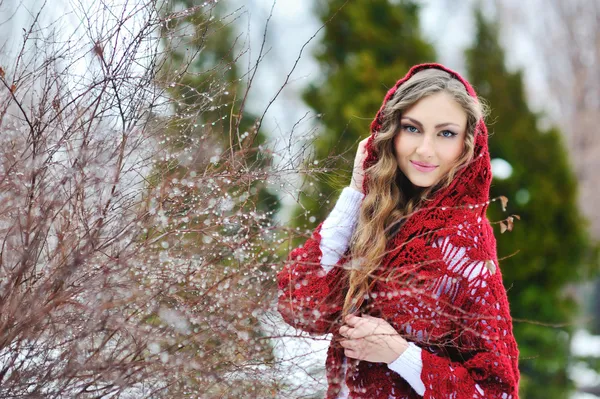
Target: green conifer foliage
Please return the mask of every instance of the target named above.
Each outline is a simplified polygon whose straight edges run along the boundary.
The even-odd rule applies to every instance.
[[[349,184],[358,141],[368,136],[370,123],[381,104],[386,91],[415,64],[435,60],[434,48],[422,37],[419,26],[418,7],[415,2],[382,0],[350,2],[339,0],[332,0],[322,4],[317,9],[318,17],[326,24],[324,36],[316,55],[322,71],[322,79],[311,84],[304,94],[304,100],[320,117],[321,128],[314,144],[314,156],[318,161],[319,173],[309,176],[313,185],[305,185],[300,197],[300,205],[295,212],[293,222],[295,226],[312,228],[325,219],[341,189]]]

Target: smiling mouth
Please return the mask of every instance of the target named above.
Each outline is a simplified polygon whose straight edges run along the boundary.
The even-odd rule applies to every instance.
[[[418,171],[425,172],[429,172],[434,170],[438,167],[434,165],[431,165],[427,166],[411,161],[410,162]]]

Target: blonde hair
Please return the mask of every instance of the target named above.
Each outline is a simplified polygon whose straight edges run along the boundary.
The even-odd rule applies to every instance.
[[[398,230],[408,215],[414,212],[437,191],[449,185],[458,171],[467,165],[473,159],[475,132],[478,121],[484,118],[487,109],[484,104],[468,94],[464,84],[445,71],[432,68],[417,72],[399,87],[382,109],[382,122],[380,131],[376,134],[372,144],[378,156],[377,162],[364,171],[369,177],[369,190],[362,203],[357,227],[351,240],[351,258],[354,265],[349,272],[348,289],[344,303],[343,314],[353,313],[359,309],[369,292],[372,281],[371,276],[385,256],[386,243]],[[421,190],[412,191],[410,183],[398,166],[394,152],[393,139],[400,130],[400,120],[403,112],[422,98],[443,91],[450,94],[456,102],[462,106],[467,115],[466,135],[462,152],[453,168],[435,185]]]

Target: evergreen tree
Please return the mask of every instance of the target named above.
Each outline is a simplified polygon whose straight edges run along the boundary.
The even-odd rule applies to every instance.
[[[318,167],[328,169],[312,182],[311,191],[302,191],[300,201],[303,207],[296,208],[293,223],[300,227],[313,227],[326,218],[331,206],[322,206],[336,199],[340,189],[350,184],[351,173],[358,142],[369,135],[369,126],[381,104],[386,91],[415,64],[434,61],[435,57],[434,48],[422,38],[419,26],[419,8],[415,2],[409,1],[374,0],[366,2],[349,2],[342,0],[331,0],[317,7],[318,16],[326,24],[324,36],[316,56],[322,71],[322,81],[313,82],[304,93],[305,102],[320,115],[322,130],[314,144],[314,156],[319,162]],[[307,226],[307,220],[311,221],[311,226]]]
[[[579,281],[588,274],[589,268],[586,256],[589,252],[589,242],[585,223],[577,207],[577,184],[560,132],[556,128],[540,129],[540,116],[529,109],[524,93],[522,73],[508,71],[505,65],[504,52],[499,43],[497,24],[486,21],[479,10],[476,15],[476,36],[474,44],[466,53],[469,78],[476,90],[491,106],[489,142],[491,157],[506,160],[512,167],[512,175],[504,180],[494,178],[491,190],[491,197],[503,195],[510,199],[508,212],[520,215],[521,219],[511,233],[497,234],[498,250],[502,271],[510,302],[512,315],[515,319],[514,330],[520,351],[521,391],[523,399],[566,399],[572,385],[568,378],[569,349],[573,323],[578,311],[577,303],[567,290],[569,284]],[[489,207],[488,217],[492,222],[507,218],[498,207]]]

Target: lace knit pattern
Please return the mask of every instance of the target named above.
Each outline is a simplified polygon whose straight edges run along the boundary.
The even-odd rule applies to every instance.
[[[518,350],[514,339],[508,303],[496,255],[496,244],[491,225],[484,215],[488,205],[491,174],[486,127],[481,121],[477,126],[474,160],[457,174],[450,186],[437,192],[426,206],[410,217],[394,237],[388,241],[388,252],[374,276],[374,285],[367,300],[367,313],[387,320],[401,335],[421,348],[423,366],[421,376],[425,389],[424,398],[470,399],[475,398],[518,399]],[[334,333],[326,363],[328,382],[327,398],[334,399],[339,392],[341,379],[345,378],[350,398],[416,398],[420,397],[403,378],[389,369],[386,364],[350,361],[346,376],[340,375],[344,349],[337,343],[341,310],[346,289],[346,269],[349,259],[344,255],[328,274],[321,267],[320,233],[322,222],[302,247],[292,250],[288,258],[288,263],[278,275],[279,291],[279,311],[289,324],[314,334]],[[454,72],[436,64],[417,65],[387,93],[384,103],[392,96],[397,87],[419,70],[433,67],[448,71],[463,83],[471,95],[476,96],[470,85]],[[365,162],[365,168],[376,162],[377,156],[371,144],[380,127],[380,110],[372,124],[372,134],[367,143],[368,156]],[[368,174],[362,188],[368,193]]]

